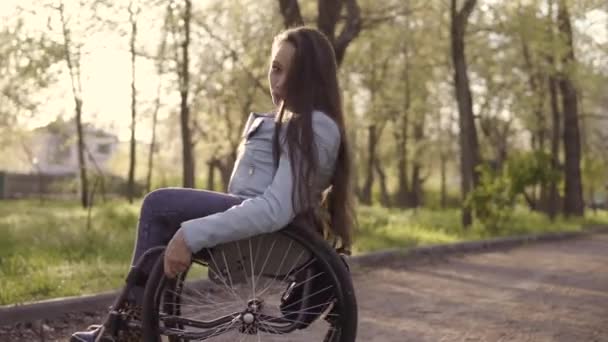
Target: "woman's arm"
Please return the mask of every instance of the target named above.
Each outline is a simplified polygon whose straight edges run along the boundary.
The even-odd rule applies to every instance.
[[[292,193],[294,189],[294,177],[289,156],[284,152],[280,156],[277,170],[271,184],[262,195],[248,199],[223,212],[183,222],[181,226],[186,243],[192,252],[196,252],[205,247],[212,247],[219,244],[231,241],[238,240],[265,233],[276,231],[284,227],[294,219],[300,208],[293,208],[292,201]],[[335,163],[340,142],[340,134],[337,125],[323,113],[315,112],[313,116],[313,128],[318,155],[319,172],[327,172],[331,174]]]

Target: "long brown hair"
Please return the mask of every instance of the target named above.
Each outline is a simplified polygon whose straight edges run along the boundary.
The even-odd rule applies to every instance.
[[[329,232],[334,241],[340,243],[342,248],[348,250],[352,243],[352,233],[355,219],[354,214],[351,178],[351,156],[346,133],[340,90],[337,74],[337,65],[333,47],[325,35],[316,29],[307,27],[297,27],[285,31],[276,36],[273,43],[273,49],[277,48],[279,44],[287,42],[293,45],[295,52],[288,71],[285,98],[276,116],[276,126],[274,136],[274,159],[277,164],[280,153],[279,137],[286,108],[291,114],[286,128],[285,137],[295,182],[292,203],[298,201],[310,215],[316,215],[311,210],[315,205],[310,185],[314,183],[318,168],[317,153],[312,126],[312,113],[316,110],[323,112],[331,118],[339,128],[341,139],[334,171],[330,183],[329,191],[325,191],[322,205],[329,215]]]

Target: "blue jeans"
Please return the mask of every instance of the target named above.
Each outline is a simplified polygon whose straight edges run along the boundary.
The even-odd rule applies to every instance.
[[[134,265],[142,254],[152,247],[167,245],[170,240],[179,228],[182,222],[224,211],[237,204],[241,203],[243,199],[234,195],[212,191],[182,188],[163,188],[151,192],[145,196],[141,209],[133,254],[131,264]],[[152,266],[151,262],[142,266],[148,274]]]

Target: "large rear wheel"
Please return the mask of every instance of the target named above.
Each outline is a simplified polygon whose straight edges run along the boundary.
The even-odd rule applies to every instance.
[[[338,254],[316,234],[302,228],[289,227],[280,231],[222,245],[209,249],[205,249],[193,256],[193,262],[189,270],[176,280],[170,280],[164,276],[162,256],[158,260],[148,280],[145,292],[143,323],[144,341],[310,341],[355,342],[357,326],[357,309],[355,295],[349,272]]]

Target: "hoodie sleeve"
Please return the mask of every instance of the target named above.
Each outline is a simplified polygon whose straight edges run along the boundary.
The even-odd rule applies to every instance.
[[[284,149],[280,157],[278,167],[272,182],[262,195],[247,199],[223,212],[183,222],[181,226],[187,245],[192,252],[196,252],[203,248],[211,247],[223,243],[247,238],[257,235],[276,231],[286,226],[299,212],[301,208],[294,208],[292,204],[292,193],[294,189],[294,177],[289,156]],[[324,114],[315,111],[313,115],[313,128],[318,155],[318,164],[321,171],[327,174],[331,174],[334,167],[341,139],[339,129],[333,120]]]

